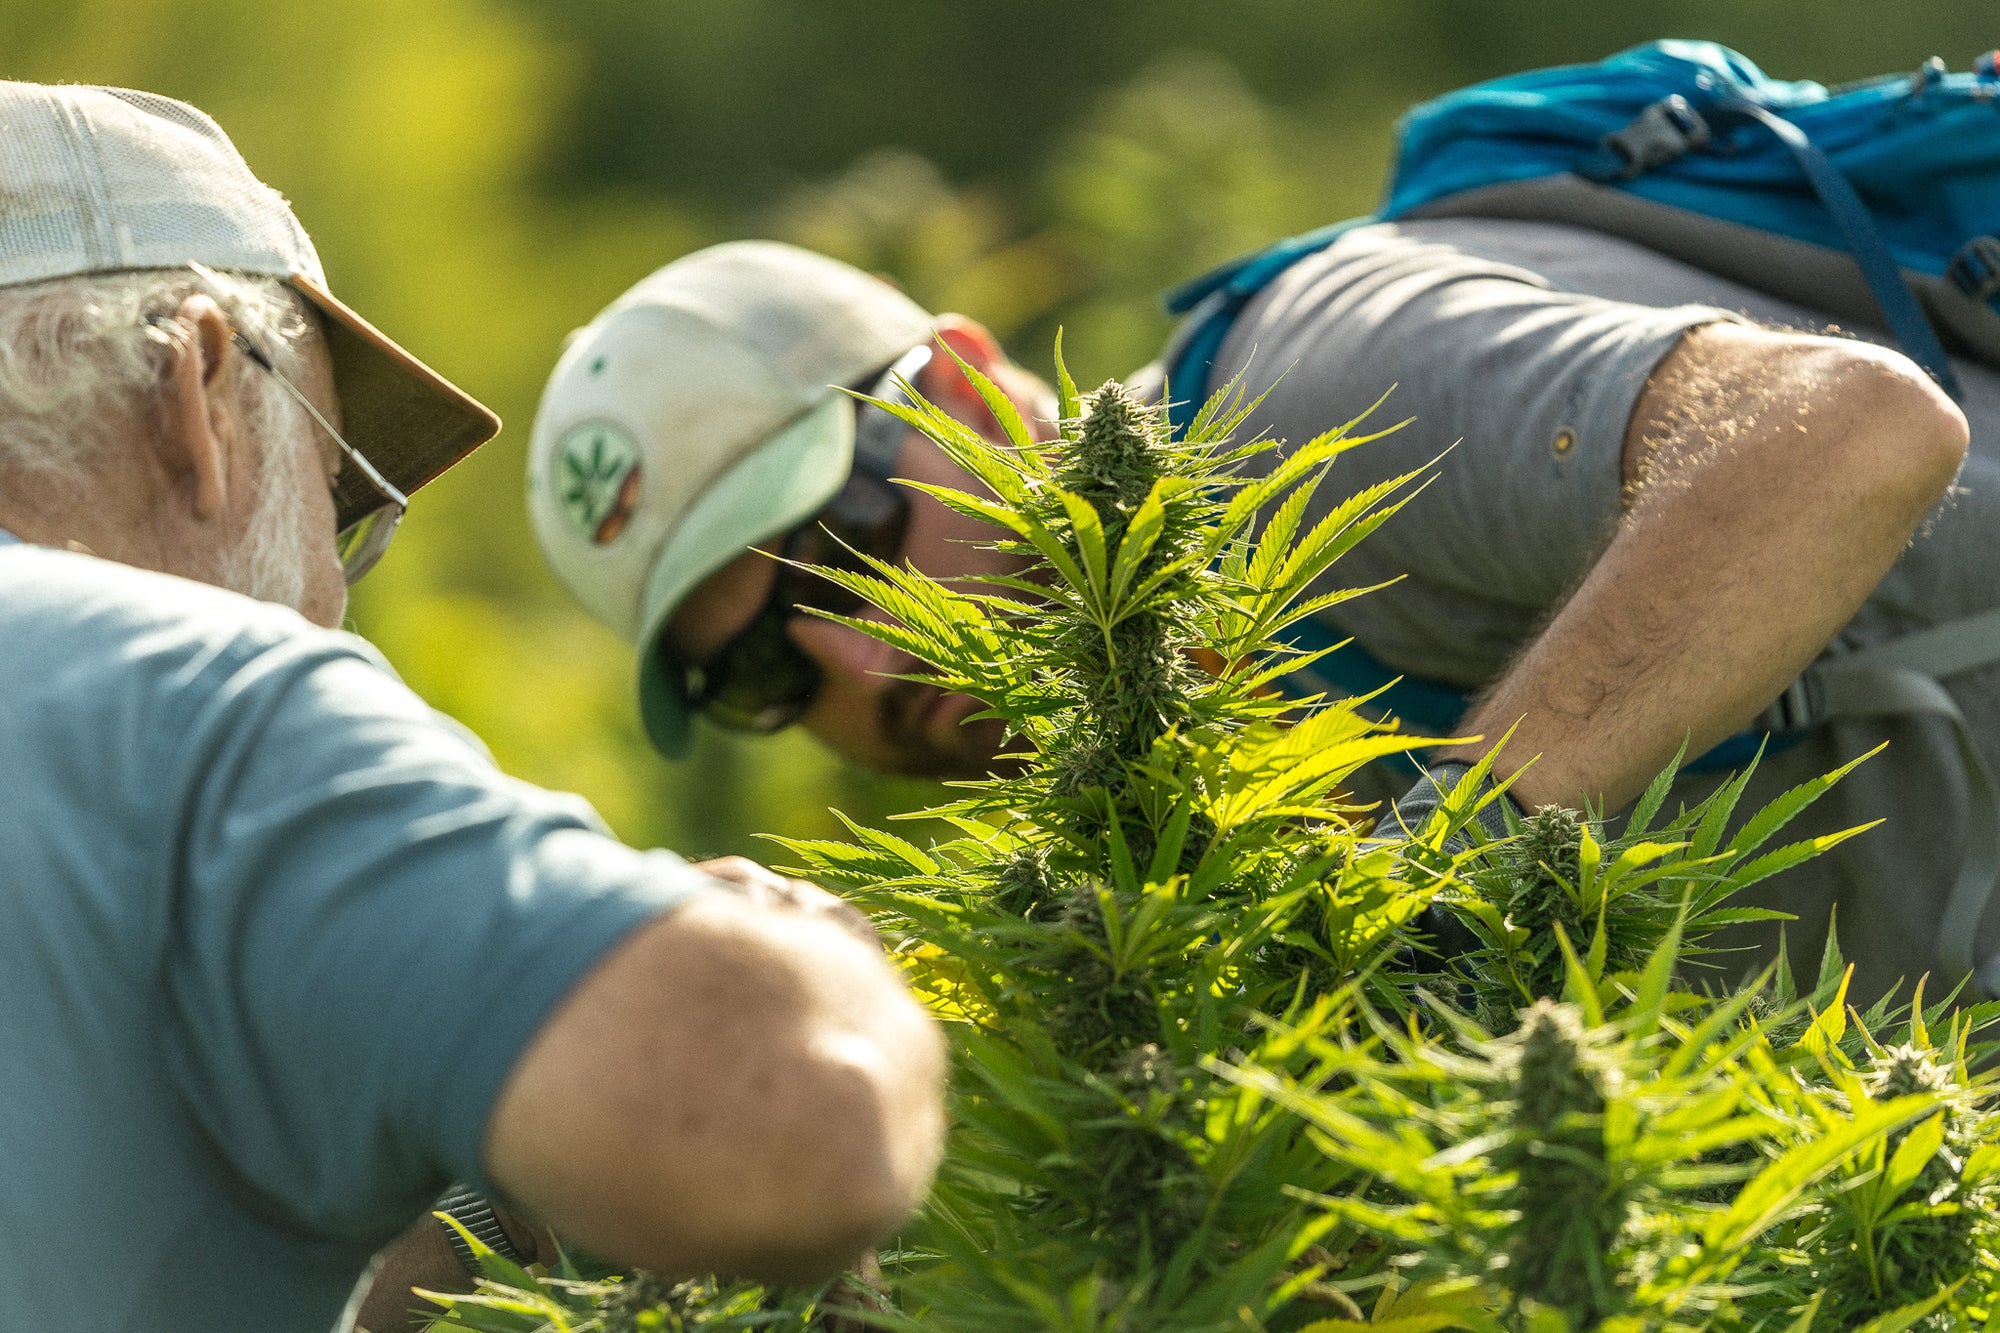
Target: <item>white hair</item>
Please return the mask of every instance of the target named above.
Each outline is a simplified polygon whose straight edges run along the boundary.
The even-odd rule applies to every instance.
[[[251,278],[192,267],[168,270],[142,270],[60,279],[0,291],[0,466],[14,472],[59,477],[97,466],[120,416],[147,420],[155,404],[174,331],[148,319],[171,315],[186,298],[202,293],[214,299],[228,320],[296,380],[300,360],[297,347],[311,328],[293,296],[275,279]],[[267,375],[247,377],[244,407],[260,439],[271,439],[267,428],[287,423],[294,404]]]
[[[280,282],[193,267],[72,277],[0,291],[0,476],[9,475],[73,502],[86,502],[91,482],[105,469],[123,465],[121,433],[154,419],[170,349],[187,336],[184,328],[166,319],[191,295],[208,295],[231,323],[296,384],[303,369],[302,345],[313,327],[297,300]],[[221,555],[220,582],[244,594],[296,607],[304,595],[304,575],[296,556],[302,510],[297,468],[272,443],[293,440],[305,416],[274,376],[255,370],[240,379],[245,434],[263,448],[257,502],[242,538]]]

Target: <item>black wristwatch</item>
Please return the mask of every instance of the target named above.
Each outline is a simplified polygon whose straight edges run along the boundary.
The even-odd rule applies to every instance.
[[[490,1200],[464,1184],[455,1184],[433,1204],[432,1212],[444,1214],[456,1221],[481,1242],[501,1257],[519,1265],[526,1265],[531,1259],[519,1250],[501,1224]],[[472,1247],[456,1228],[445,1226],[444,1233],[448,1243],[468,1274],[479,1277],[482,1272]]]

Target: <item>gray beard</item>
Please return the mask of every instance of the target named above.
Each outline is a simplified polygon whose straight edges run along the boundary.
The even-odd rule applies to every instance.
[[[258,481],[258,498],[239,539],[224,552],[217,571],[220,586],[256,599],[299,609],[305,596],[306,573],[302,555],[304,548],[304,505],[299,485],[302,469],[284,466],[267,451]]]

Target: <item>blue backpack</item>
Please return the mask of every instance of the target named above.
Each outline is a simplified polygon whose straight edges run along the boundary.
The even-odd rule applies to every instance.
[[[1663,41],[1632,48],[1602,62],[1522,73],[1459,90],[1413,108],[1401,121],[1396,166],[1380,212],[1285,240],[1203,274],[1165,294],[1169,312],[1186,316],[1165,355],[1175,431],[1183,432],[1207,390],[1213,361],[1238,312],[1283,270],[1363,222],[1469,216],[1558,222],[1619,235],[1699,268],[1847,321],[1881,327],[1954,398],[1959,393],[1945,347],[2000,367],[2000,69],[1992,52],[1956,75],[1935,58],[1915,72],[1838,87],[1770,79],[1745,57],[1711,42]],[[2000,796],[1960,711],[1939,680],[2000,660],[2000,611],[1991,611],[1815,663],[1753,726],[1689,767],[1730,768],[1831,718],[1934,714],[1954,724],[1974,806],[1963,863],[1938,939],[1941,961],[1969,971],[1974,930],[2000,872]],[[1394,671],[1351,642],[1299,674],[1303,691],[1370,694],[1415,731],[1452,735],[1468,704],[1464,690]],[[1298,646],[1317,650],[1339,641],[1328,628],[1309,618]],[[2000,971],[1980,985],[2000,994]]]
[[[1834,89],[1812,82],[1772,80],[1743,56],[1712,42],[1664,41],[1635,47],[1596,64],[1538,70],[1471,86],[1421,104],[1402,118],[1393,179],[1380,212],[1288,239],[1204,273],[1165,294],[1168,311],[1189,316],[1168,361],[1173,383],[1200,386],[1234,315],[1280,272],[1363,222],[1456,216],[1560,221],[1620,235],[1711,272],[1845,319],[1887,328],[1907,354],[1949,390],[1957,389],[1942,345],[2000,365],[2000,72],[1990,52],[1968,73],[1952,74],[1935,58],[1912,75],[1888,76]],[[1178,404],[1182,429],[1197,404]]]

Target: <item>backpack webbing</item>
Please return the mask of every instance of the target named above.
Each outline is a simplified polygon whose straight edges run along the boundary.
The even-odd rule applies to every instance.
[[[2000,997],[2000,954],[1978,961],[1974,954],[1977,932],[2000,879],[2000,790],[1974,739],[1969,721],[1941,681],[2000,660],[2000,610],[1993,610],[1905,634],[1853,653],[1814,662],[1800,679],[1808,696],[1805,725],[1843,719],[1879,719],[1928,715],[1943,719],[1951,728],[1967,784],[1967,824],[1960,864],[1939,923],[1934,947],[1950,985],[1969,973],[1988,997]]]

